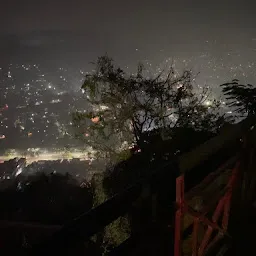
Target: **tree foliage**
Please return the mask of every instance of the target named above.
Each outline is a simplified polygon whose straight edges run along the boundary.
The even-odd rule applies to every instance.
[[[15,182],[14,186],[0,192],[0,198],[4,203],[0,209],[0,214],[2,219],[8,218],[9,220],[18,221],[33,221],[48,224],[63,224],[75,217],[88,210],[93,206],[92,197],[92,191],[91,187],[87,187],[83,188],[79,187],[79,183],[69,174],[63,175],[53,173],[49,175],[43,173],[39,173],[33,176],[29,176],[20,182],[16,181]]]
[[[224,120],[224,116],[219,115],[216,111],[219,106],[217,101],[213,101],[210,107],[205,104],[209,92],[207,88],[202,89],[200,94],[196,93],[193,84],[193,76],[191,71],[185,71],[179,75],[172,67],[168,70],[164,70],[154,77],[146,77],[143,65],[139,64],[135,75],[126,74],[121,68],[114,66],[112,59],[107,56],[102,56],[96,61],[94,71],[86,75],[82,88],[91,105],[90,111],[80,112],[74,113],[73,117],[74,123],[78,130],[79,137],[84,139],[87,144],[102,152],[107,152],[111,155],[120,153],[127,149],[133,144],[138,145],[142,150],[145,143],[144,133],[156,129],[160,132],[162,138],[165,140],[171,137],[171,129],[178,127],[191,127],[196,130],[216,130]]]
[[[231,81],[233,82],[226,83],[221,85],[222,89],[223,92],[226,97],[227,101],[227,105],[235,109],[236,112],[243,115],[246,114],[251,115],[256,113],[256,88],[249,84],[244,85],[239,82],[239,80],[235,79]]]

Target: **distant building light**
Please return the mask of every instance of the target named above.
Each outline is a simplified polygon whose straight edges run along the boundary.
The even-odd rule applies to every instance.
[[[20,174],[22,173],[22,168],[18,168],[17,173],[16,171],[15,177],[16,177]]]
[[[100,120],[100,118],[96,116],[96,117],[91,118],[91,121],[94,123],[98,123]]]

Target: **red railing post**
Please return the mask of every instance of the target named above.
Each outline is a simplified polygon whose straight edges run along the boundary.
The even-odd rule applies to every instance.
[[[195,216],[193,226],[192,241],[192,256],[197,256],[198,254],[198,233],[199,225],[200,221],[199,223],[199,219],[200,218],[196,217]]]
[[[208,244],[211,237],[213,231],[213,227],[209,225],[208,226],[207,231],[205,233],[204,237],[198,250],[198,256],[203,255],[204,252]],[[225,197],[221,198],[213,214],[212,218],[212,222],[215,224],[216,224],[220,216],[224,206],[225,202]]]
[[[230,179],[227,186],[227,192],[225,196],[225,201],[223,215],[222,223],[222,227],[224,231],[227,231],[229,218],[231,203],[232,195],[237,178],[238,174],[238,171],[240,167],[240,162],[237,162],[233,170],[232,171]]]
[[[184,206],[184,175],[182,175],[177,178],[176,179],[176,204],[177,208],[175,218],[175,237],[174,252],[174,256],[181,256],[182,254],[182,230],[183,226]]]
[[[199,256],[203,255],[208,244],[212,234],[213,228],[212,226],[208,226],[207,231],[205,233],[204,237],[200,246],[198,250],[198,256]]]

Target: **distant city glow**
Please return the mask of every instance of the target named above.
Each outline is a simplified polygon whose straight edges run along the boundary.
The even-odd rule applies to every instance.
[[[63,150],[49,151],[45,149],[37,148],[30,148],[25,152],[20,152],[13,150],[11,151],[9,155],[4,155],[0,156],[0,161],[4,162],[14,158],[21,158],[25,157],[27,161],[27,165],[33,162],[44,161],[51,161],[64,159],[69,160],[76,159],[80,159],[80,161],[90,160],[94,160],[95,158],[96,151],[95,151],[90,147],[89,147],[83,150],[76,149],[74,148],[67,152],[67,151]],[[19,168],[17,172],[23,171]]]
[[[61,68],[51,74],[42,71],[40,65],[36,64],[29,64],[14,65],[10,64],[7,68],[0,68],[0,140],[5,142],[0,147],[9,148],[18,146],[26,147],[30,147],[32,142],[36,146],[61,146],[68,143],[78,143],[73,138],[73,125],[71,117],[71,113],[85,108],[85,100],[82,93],[75,90],[71,85],[76,84],[76,87],[80,87],[82,75],[79,70],[72,75],[67,69]],[[60,141],[64,136],[68,136],[65,141]],[[8,107],[12,104],[12,108]]]
[[[76,111],[86,112],[88,105],[87,99],[91,99],[81,87],[85,74],[89,74],[79,69],[75,71],[62,67],[59,67],[50,73],[36,63],[16,64],[11,63],[7,66],[0,69],[0,139],[4,148],[13,148],[21,146],[26,148],[31,147],[32,142],[33,146],[44,147],[61,147],[66,144],[72,144],[81,143],[74,139],[74,129],[71,114]],[[199,56],[192,56],[189,58],[167,58],[159,65],[155,65],[149,60],[142,60],[145,67],[145,74],[151,77],[159,75],[163,70],[168,71],[171,67],[178,71],[192,68],[194,64],[198,64],[204,76],[192,78],[196,91],[200,94],[205,84],[205,77],[210,81],[208,86],[213,90],[211,98],[205,100],[204,105],[210,108],[215,98],[218,99],[219,91],[217,92],[213,87],[224,82],[228,75],[228,79],[241,77],[248,78],[245,74],[252,75],[255,65],[252,61],[245,64],[239,64],[229,63],[225,65],[225,73],[223,73],[224,66],[217,63],[221,62],[207,53],[203,53]],[[93,106],[92,110],[99,111],[107,110],[108,106],[101,105]],[[223,111],[230,115],[231,112],[226,105],[225,100],[220,103]],[[100,117],[92,117],[91,122],[96,123],[100,122]],[[134,74],[132,67],[126,66],[126,72]],[[140,51],[135,50],[133,51],[142,53],[143,49],[136,48]],[[84,136],[89,138],[89,133],[85,133]],[[175,121],[176,116],[169,117]],[[182,87],[182,83],[177,86]]]

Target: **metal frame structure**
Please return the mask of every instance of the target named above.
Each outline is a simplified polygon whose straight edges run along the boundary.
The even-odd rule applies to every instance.
[[[182,256],[182,239],[184,215],[189,214],[193,219],[192,244],[192,256],[201,256],[205,255],[206,251],[211,248],[222,238],[229,235],[227,231],[230,212],[231,201],[234,188],[240,169],[240,161],[236,158],[231,159],[216,171],[210,174],[197,186],[187,193],[185,195],[185,189],[184,174],[176,178],[176,206],[177,208],[175,216],[175,233],[174,256]],[[190,198],[204,186],[205,187],[219,175],[235,160],[235,163],[230,174],[228,181],[224,189],[218,193],[218,195],[213,196],[213,200],[210,201],[199,211],[194,210],[188,203],[188,198]],[[199,227],[200,223],[207,227],[203,237],[201,241],[199,241]],[[213,232],[217,230],[217,234],[212,239]],[[206,217],[208,213],[212,213],[212,217]],[[217,207],[212,211],[212,205]],[[222,216],[221,224],[219,224],[221,216]],[[217,206],[216,205],[217,200]]]

